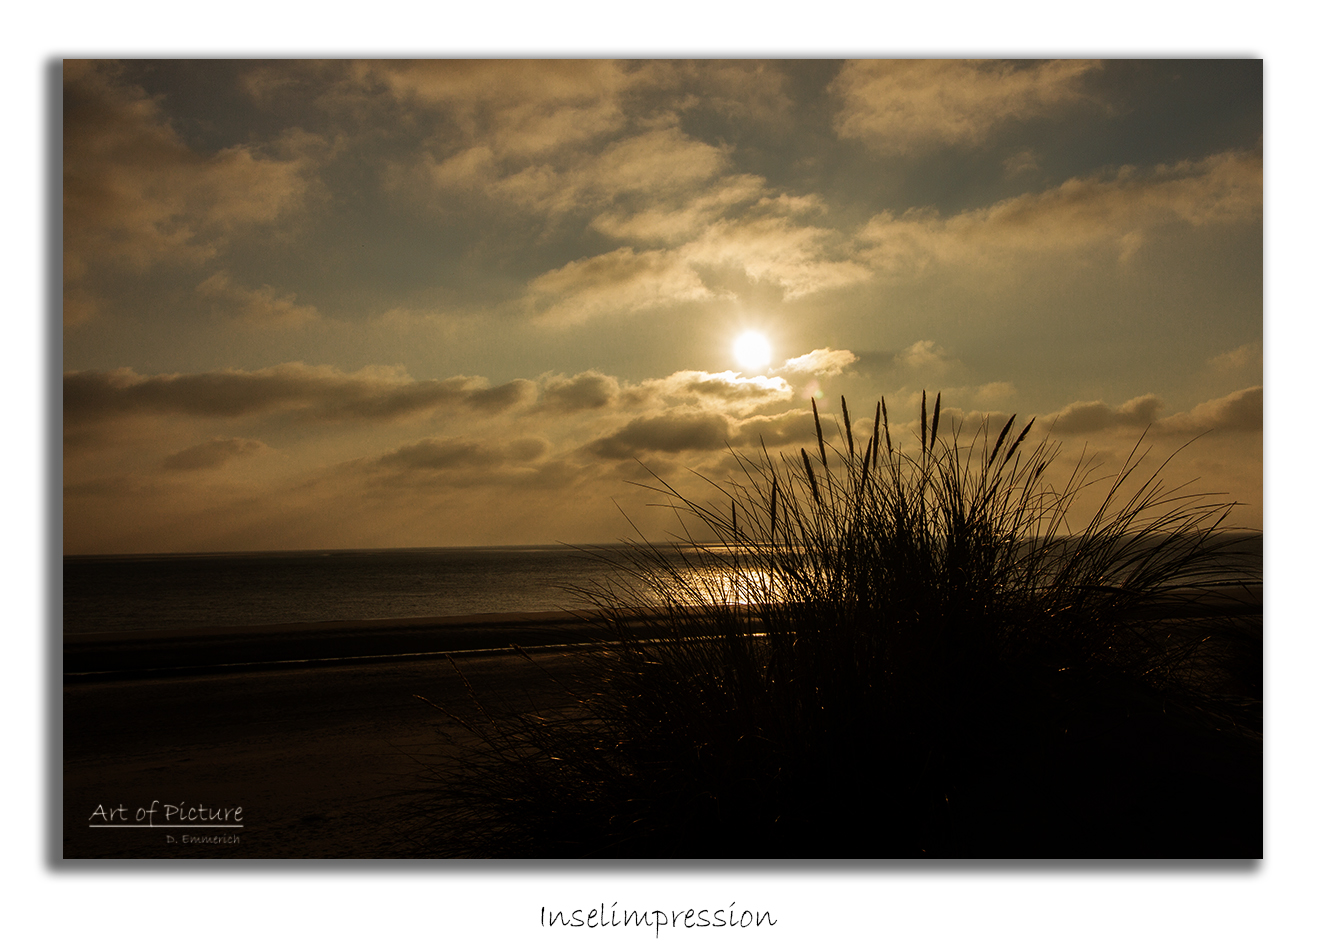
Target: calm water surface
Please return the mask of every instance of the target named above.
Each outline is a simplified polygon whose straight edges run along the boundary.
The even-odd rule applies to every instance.
[[[77,633],[402,617],[554,610],[582,605],[568,589],[607,575],[608,569],[599,557],[563,547],[523,547],[334,551],[138,556],[76,556],[64,558],[64,632]]]
[[[64,631],[71,634],[143,630],[560,610],[588,605],[576,591],[619,581],[623,547],[602,547],[587,551],[559,546],[439,548],[129,556],[65,556],[63,593]],[[716,592],[722,599],[745,600],[722,565],[731,554],[718,554],[703,569],[678,565],[686,581]],[[1259,564],[1262,544],[1258,536],[1245,544]],[[758,571],[744,571],[743,576],[756,582]]]

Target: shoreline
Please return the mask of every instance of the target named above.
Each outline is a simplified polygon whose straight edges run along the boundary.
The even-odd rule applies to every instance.
[[[77,642],[134,640],[232,635],[241,633],[328,632],[375,629],[380,630],[410,629],[449,626],[486,626],[582,622],[585,614],[564,610],[533,611],[377,618],[362,618],[300,622],[185,627],[64,634],[65,642]]]
[[[408,617],[220,627],[72,634],[63,636],[63,673],[66,679],[117,676],[209,674],[224,671],[243,671],[276,666],[434,659],[450,655],[509,651],[515,649],[571,648],[591,645],[594,622],[593,614],[552,611],[429,617]]]
[[[600,614],[593,611],[546,611],[368,619],[67,634],[63,635],[63,674],[66,680],[113,676],[178,675],[238,671],[295,664],[312,665],[437,659],[449,655],[506,652],[516,649],[587,648],[599,643]],[[1262,614],[1264,597],[1261,584],[1176,591],[1142,609],[1137,616],[1171,619]],[[654,614],[637,611],[640,621]]]

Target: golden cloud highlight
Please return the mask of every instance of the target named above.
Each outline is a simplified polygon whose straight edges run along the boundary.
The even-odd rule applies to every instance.
[[[1262,161],[1259,155],[1228,151],[1196,162],[1183,162],[1143,172],[1130,167],[1113,174],[1072,179],[1048,191],[1026,194],[980,209],[946,217],[929,210],[912,209],[898,216],[889,211],[872,218],[857,235],[862,258],[881,272],[916,273],[935,263],[970,263],[997,261],[1012,253],[1053,254],[1109,243],[1120,259],[1131,255],[1142,243],[1145,233],[1169,225],[1201,227],[1257,221],[1262,213]]]
[[[841,103],[835,117],[835,129],[842,138],[861,140],[877,152],[905,156],[945,146],[972,146],[984,142],[996,128],[1009,121],[1037,117],[1083,101],[1082,78],[1102,65],[1097,62],[1070,60],[1028,65],[1006,62],[955,60],[883,60],[848,62],[830,87]]]

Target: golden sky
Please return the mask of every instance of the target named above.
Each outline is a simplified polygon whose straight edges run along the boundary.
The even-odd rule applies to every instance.
[[[922,390],[943,392],[943,413],[966,428],[1033,416],[1064,443],[1060,479],[1084,448],[1116,466],[1145,430],[1155,457],[1181,451],[1166,478],[1242,502],[1235,524],[1262,526],[1263,64],[1247,59],[1138,61],[66,61],[64,71],[64,530],[66,554],[614,541],[629,534],[624,512],[652,533],[670,525],[646,505],[641,462],[668,479],[729,473],[730,449],[790,451],[813,437],[809,397],[868,416],[882,394],[902,429],[916,419]],[[765,366],[740,363],[734,341],[750,330],[770,344]]]

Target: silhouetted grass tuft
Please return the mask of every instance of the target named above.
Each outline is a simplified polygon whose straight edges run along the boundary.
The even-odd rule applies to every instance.
[[[1080,461],[1058,484],[1050,478],[1059,443],[1026,441],[1034,423],[979,429],[966,441],[942,422],[938,395],[929,419],[923,394],[919,451],[896,448],[883,401],[860,452],[845,402],[839,451],[828,443],[813,401],[818,455],[737,457],[742,473],[705,504],[656,477],[654,487],[692,531],[668,544],[631,544],[612,587],[580,591],[599,619],[602,650],[585,656],[563,688],[563,706],[540,715],[485,712],[458,718],[476,741],[434,801],[435,853],[480,856],[1255,856],[1261,849],[1259,619],[1225,617],[1226,581],[1260,582],[1258,563],[1222,525],[1232,504],[1161,483],[1162,465],[1145,478],[1142,442],[1108,479]],[[1098,510],[1082,524],[1068,520],[1082,491],[1108,484]]]

